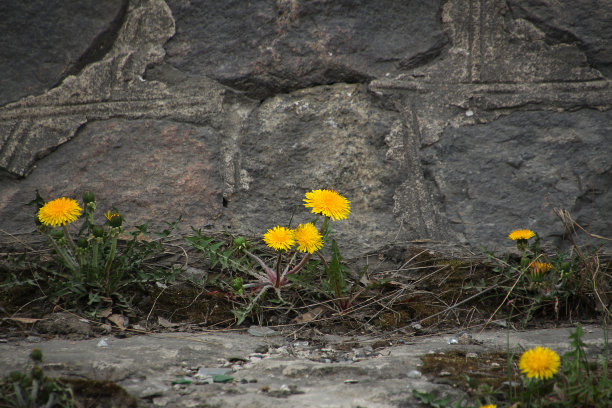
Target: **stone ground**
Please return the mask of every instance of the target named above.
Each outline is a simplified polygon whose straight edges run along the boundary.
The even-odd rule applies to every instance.
[[[252,326],[249,330],[162,333],[129,336],[121,338],[110,335],[79,340],[33,336],[19,339],[3,339],[0,343],[0,376],[23,367],[31,350],[36,347],[44,352],[44,369],[47,374],[116,382],[137,399],[139,407],[345,407],[357,408],[416,407],[421,406],[412,395],[412,389],[428,392],[436,390],[442,394],[460,395],[459,391],[445,377],[451,373],[421,374],[421,357],[433,352],[465,351],[467,358],[482,358],[488,352],[505,351],[508,345],[518,353],[523,349],[538,346],[547,346],[562,354],[568,349],[571,327],[518,331],[498,327],[486,330],[424,336],[395,335],[392,339],[368,336],[314,335],[307,341],[287,328],[266,329]],[[584,340],[591,352],[601,352],[604,341],[603,329],[596,325],[586,325]],[[226,374],[234,378],[230,383],[213,383],[211,375]],[[172,384],[181,379],[191,379],[191,384]]]

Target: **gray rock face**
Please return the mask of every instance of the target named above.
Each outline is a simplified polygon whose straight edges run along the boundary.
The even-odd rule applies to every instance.
[[[34,92],[23,78],[28,96],[16,101],[13,88],[0,88],[0,131],[0,228],[13,234],[32,232],[31,209],[25,206],[38,188],[48,199],[93,189],[105,205],[116,205],[133,225],[151,221],[153,227],[184,214],[184,225],[260,235],[274,225],[308,221],[311,214],[301,205],[304,192],[317,188],[335,188],[353,203],[350,219],[332,224],[350,257],[387,244],[422,239],[512,248],[505,236],[513,229],[528,226],[553,243],[559,242],[563,224],[552,215],[552,207],[562,207],[592,233],[612,237],[610,198],[610,109],[612,105],[609,2],[597,0],[567,3],[557,1],[449,0],[445,2],[286,1],[224,2],[146,0],[112,8],[101,27],[91,24],[91,33],[104,32],[119,12],[122,21],[108,50],[100,56],[83,58],[87,51],[73,51],[69,60],[89,62],[52,88]],[[16,7],[10,15],[15,27],[25,19]],[[29,37],[13,29],[16,44],[26,44]],[[61,49],[76,49],[71,41],[56,41]],[[71,6],[61,3],[57,15],[69,14]]]
[[[43,0],[41,1],[7,1],[0,3],[0,33],[0,75],[0,105],[20,99],[25,96],[39,94],[58,84],[67,75],[77,73],[86,65],[100,58],[111,48],[127,8],[128,0],[110,0],[101,2],[93,0],[75,1]]]
[[[310,222],[314,216],[303,204],[304,193],[313,189],[336,189],[352,202],[352,215],[348,220],[333,222],[333,228],[345,238],[360,235],[364,237],[350,246],[353,252],[359,252],[359,247],[371,249],[379,242],[391,240],[398,231],[380,227],[393,225],[393,197],[395,189],[402,183],[403,175],[396,162],[386,158],[387,147],[384,141],[395,122],[400,121],[397,113],[382,109],[362,85],[336,85],[309,89],[265,100],[249,122],[249,130],[240,145],[241,157],[240,189],[230,202],[229,208],[239,207],[233,222],[236,226],[247,225],[254,228],[253,233],[259,233],[278,224],[284,225]]]
[[[439,19],[441,1],[367,1],[357,0],[300,2],[295,0],[246,2],[242,1],[209,1],[199,0],[187,2],[170,0],[169,4],[177,23],[177,33],[166,46],[168,56],[166,62],[181,71],[199,76],[206,75],[258,98],[315,85],[342,82],[362,82],[420,64],[436,56],[446,42]]]
[[[87,65],[80,73],[66,77],[60,85],[39,96],[30,96],[6,106],[0,113],[0,130],[2,145],[0,152],[0,166],[13,175],[24,176],[30,171],[35,160],[45,155],[58,146],[74,137],[78,128],[89,121],[118,116],[146,117],[149,112],[156,111],[157,117],[161,111],[169,109],[162,98],[169,96],[164,83],[142,81],[142,74],[148,65],[161,60],[164,54],[162,45],[174,32],[174,24],[167,6],[160,0],[150,0],[130,9],[112,47],[101,60]],[[180,109],[173,105],[173,113],[180,115]],[[178,103],[183,106],[189,103]]]
[[[589,65],[600,71],[608,78],[612,76],[612,3],[606,0],[557,1],[559,2],[524,1],[510,0],[508,2],[513,17],[527,20],[544,32],[548,43],[555,43],[576,44],[586,55]]]
[[[158,226],[162,220],[171,222],[180,215],[187,215],[194,225],[203,225],[220,216],[222,205],[222,184],[218,169],[219,135],[214,129],[189,125],[184,123],[163,121],[132,121],[120,119],[94,122],[84,127],[73,142],[60,146],[55,153],[40,160],[30,176],[21,182],[14,181],[3,188],[3,198],[13,203],[25,203],[34,198],[35,190],[48,200],[56,198],[59,194],[80,199],[83,193],[88,190],[95,192],[101,211],[98,211],[99,222],[103,222],[103,213],[113,206],[120,210],[130,225],[136,225],[153,219]],[[6,220],[16,228],[31,228],[33,220],[33,209],[16,211],[13,220]]]
[[[612,145],[610,136],[612,112],[581,110],[576,112],[517,112],[489,124],[445,130],[439,143],[424,150],[425,169],[444,196],[445,215],[462,240],[473,242],[480,236],[492,236],[489,245],[503,246],[506,240],[504,232],[499,230],[500,218],[506,221],[516,220],[515,229],[526,228],[534,230],[549,243],[559,244],[565,232],[555,218],[552,208],[562,208],[568,210],[580,224],[594,230],[605,230],[608,218],[612,211]]]

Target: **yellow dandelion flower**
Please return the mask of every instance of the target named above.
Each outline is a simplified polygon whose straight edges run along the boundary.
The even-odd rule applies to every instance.
[[[553,266],[553,265],[547,262],[545,262],[535,261],[530,264],[532,278],[537,279],[539,279],[543,274],[547,272],[554,267]]]
[[[322,248],[323,246],[323,239],[321,235],[315,226],[311,222],[304,225],[300,224],[293,232],[294,237],[297,244],[297,249],[302,252],[312,253]]]
[[[76,201],[69,198],[61,197],[45,204],[40,209],[37,215],[40,222],[47,226],[62,226],[78,219],[82,212],[82,210]]]
[[[538,347],[525,351],[521,356],[519,360],[519,369],[525,374],[527,378],[531,378],[535,377],[541,379],[548,379],[558,372],[560,364],[560,356],[554,351],[548,348]]]
[[[522,230],[515,230],[511,232],[508,236],[509,239],[514,240],[527,240],[536,235],[533,231],[525,229],[520,229]]]
[[[120,214],[116,212],[112,212],[110,209],[105,215],[108,221],[112,221],[112,219],[116,217],[120,217]]]
[[[331,190],[315,190],[306,193],[306,197],[303,201],[305,202],[305,207],[312,208],[312,212],[322,214],[334,220],[346,219],[350,211],[350,201],[336,192]]]
[[[279,226],[277,226],[272,229],[269,229],[264,236],[264,242],[270,247],[276,250],[288,250],[295,244],[295,240],[293,236],[293,231],[287,228]]]
[[[124,220],[120,213],[113,211],[109,210],[105,215],[108,221],[108,223],[111,227],[116,228],[120,228]]]
[[[497,405],[491,404],[487,405],[483,405],[479,407],[481,408],[497,408]]]

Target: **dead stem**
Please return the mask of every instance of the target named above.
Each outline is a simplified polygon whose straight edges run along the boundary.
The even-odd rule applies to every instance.
[[[427,320],[442,314],[446,313],[451,310],[476,298],[494,289],[498,288],[498,285],[494,285],[482,291],[467,298],[462,301],[451,306],[443,310],[432,315],[426,317],[416,322],[420,324]],[[393,333],[406,329],[408,325],[399,328],[390,332]],[[415,322],[411,323],[412,324]]]
[[[589,232],[574,220],[572,218],[567,210],[562,209],[554,208],[553,212],[559,217],[568,231],[572,231],[575,235],[575,227],[577,227],[590,237],[603,240],[612,241],[612,238],[608,238],[595,234]]]
[[[500,304],[485,323],[482,328],[480,333],[485,330],[487,326],[492,320],[495,315],[504,304],[524,274],[524,270],[523,270],[518,277]]]
[[[608,316],[612,316],[612,314],[602,299],[597,288],[597,282],[596,277],[600,270],[599,256],[595,256],[594,258],[593,256],[593,261],[595,264],[595,269],[592,276],[593,290],[596,296],[600,303],[601,307],[605,310],[608,315]]]
[[[148,323],[150,317],[154,309],[159,298],[163,293],[166,289],[168,287],[164,287],[156,297],[150,310],[146,318],[146,322]]]

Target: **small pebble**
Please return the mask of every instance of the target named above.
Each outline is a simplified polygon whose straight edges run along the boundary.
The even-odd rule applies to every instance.
[[[276,331],[267,327],[262,327],[253,325],[246,331],[250,334],[257,337],[261,337],[270,336],[278,334]]]
[[[200,367],[194,377],[199,378],[211,377],[215,375],[226,375],[231,373],[233,369],[227,368],[214,368]]]
[[[168,403],[171,400],[167,397],[156,397],[158,398],[153,398],[152,401],[154,406],[165,407]]]
[[[473,340],[471,335],[466,333],[462,333],[458,338],[458,343],[464,345],[473,344]]]
[[[418,370],[412,370],[407,373],[407,377],[412,379],[416,379],[421,377],[422,375],[422,373]]]
[[[270,348],[266,345],[260,345],[256,347],[254,351],[255,353],[264,354],[268,353],[269,349]]]
[[[101,324],[99,327],[100,332],[106,334],[108,334],[112,332],[112,326],[109,324]]]
[[[521,385],[521,383],[512,381],[509,382],[507,381],[503,382],[502,385],[504,385],[508,386],[508,385],[512,387],[517,387]]]
[[[507,322],[504,320],[494,320],[496,321],[492,321],[491,323],[500,327],[507,327]]]

